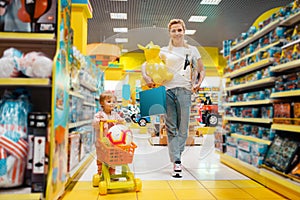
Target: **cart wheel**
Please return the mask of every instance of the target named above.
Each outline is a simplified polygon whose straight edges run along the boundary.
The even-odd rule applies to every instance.
[[[99,189],[98,187],[100,195],[106,195],[107,193],[107,185],[106,181],[100,181],[99,184]]]
[[[213,114],[212,114],[210,115],[209,115],[207,120],[209,125],[210,126],[214,127],[217,126],[218,122],[218,118],[217,115]]]
[[[138,122],[139,126],[143,127],[147,125],[147,120],[143,118],[141,118],[141,120],[140,118]]]
[[[139,178],[135,178],[137,179],[134,179],[135,185],[135,191],[137,192],[141,191],[142,187],[142,183],[140,179]]]
[[[94,174],[93,176],[93,180],[92,181],[93,187],[98,187],[100,180],[100,175],[98,174]]]

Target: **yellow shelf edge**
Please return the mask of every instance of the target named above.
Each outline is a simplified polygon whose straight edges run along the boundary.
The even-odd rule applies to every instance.
[[[263,185],[270,188],[287,197],[291,199],[295,199],[295,197],[299,197],[300,195],[299,184],[296,182],[291,182],[287,180],[283,177],[278,176],[280,175],[275,175],[262,168],[257,168],[249,164],[244,162],[225,154],[221,153],[220,154],[220,161],[225,164],[239,172],[257,181]]]
[[[36,40],[42,40],[40,39],[49,40],[54,40],[55,38],[55,34],[53,33],[38,33],[16,32],[0,32],[0,38],[3,39],[22,39],[29,40],[27,39]]]
[[[0,78],[0,85],[28,85],[45,86],[50,85],[50,80],[46,78]]]
[[[257,50],[249,54],[248,54],[245,56],[239,59],[234,61],[231,63],[229,64],[233,65],[237,63],[250,57],[254,56],[258,53],[264,51],[265,51],[271,47],[278,45],[281,41],[282,43],[282,40],[278,40],[280,41],[277,41],[264,47]]]
[[[235,121],[249,122],[258,123],[272,123],[273,119],[257,118],[250,118],[234,117],[229,117],[225,116],[224,119],[224,120]]]
[[[242,42],[232,47],[231,46],[231,51],[235,51],[241,49],[252,42],[259,38],[268,32],[272,29],[274,28],[280,23],[281,19],[280,18],[270,23],[261,30],[255,33],[252,37],[248,38]]]
[[[270,64],[274,62],[274,59],[268,58],[269,59],[265,59],[261,61],[259,61],[257,62],[242,68],[236,70],[230,73],[224,75],[225,78],[231,78],[236,76],[241,75],[248,72],[256,69],[260,67],[262,67],[268,64]]]
[[[241,106],[256,105],[269,104],[273,103],[273,100],[269,99],[265,100],[257,100],[245,102],[235,102],[222,104],[225,106]]]
[[[300,12],[298,12],[292,15],[286,19],[281,21],[279,25],[285,26],[289,26],[299,21],[300,19]]]
[[[272,67],[271,68],[270,70],[273,72],[280,72],[290,69],[296,68],[300,66],[300,59],[299,59],[292,61],[282,64]]]
[[[294,125],[278,124],[272,124],[271,127],[271,129],[285,131],[295,132],[300,133],[300,125]]]
[[[79,174],[84,172],[84,170],[83,170],[88,164],[92,162],[92,161],[95,157],[96,156],[95,153],[90,153],[90,154],[85,156],[79,163],[78,166],[73,169],[71,169],[68,173],[68,178],[65,184],[66,189],[68,186]]]
[[[25,194],[13,193],[11,194],[1,194],[0,196],[0,200],[13,200],[11,199],[16,200],[38,200],[42,199],[42,194],[40,193],[29,193]]]
[[[243,139],[249,141],[255,142],[257,143],[261,143],[269,145],[271,144],[271,141],[266,140],[258,138],[256,138],[251,136],[247,136],[235,133],[231,134],[232,137]]]
[[[251,82],[238,85],[233,86],[231,87],[225,88],[226,91],[230,91],[240,89],[244,89],[258,85],[264,84],[267,83],[275,82],[275,77],[269,77],[267,78],[262,79],[255,81]]]
[[[300,89],[296,90],[286,91],[280,92],[276,92],[271,94],[271,98],[285,97],[300,96]]]

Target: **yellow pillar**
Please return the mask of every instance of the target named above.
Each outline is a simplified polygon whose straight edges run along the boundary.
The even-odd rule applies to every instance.
[[[88,18],[92,18],[92,8],[90,4],[89,0],[72,0],[71,21],[71,26],[74,32],[73,35],[73,45],[76,46],[79,51],[84,55],[86,55],[87,37]]]

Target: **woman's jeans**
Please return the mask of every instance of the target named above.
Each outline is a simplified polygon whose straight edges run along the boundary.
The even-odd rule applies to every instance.
[[[184,88],[177,87],[172,89],[167,90],[166,95],[167,114],[166,115],[166,125],[168,137],[168,144],[169,154],[171,162],[181,161],[181,155],[185,148],[186,142],[188,136],[189,122],[190,117],[191,97],[191,91]]]

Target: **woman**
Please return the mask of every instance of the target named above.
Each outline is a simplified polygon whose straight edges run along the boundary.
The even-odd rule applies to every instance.
[[[205,76],[204,68],[199,51],[196,47],[187,44],[184,38],[186,28],[183,20],[179,19],[173,19],[168,23],[168,28],[170,39],[169,45],[161,49],[160,56],[165,63],[169,71],[173,72],[174,76],[172,80],[163,84],[166,88],[166,102],[167,106],[166,115],[166,124],[168,139],[168,147],[170,160],[174,165],[172,176],[178,178],[182,178],[181,156],[185,146],[188,134],[189,121],[190,117],[191,97],[192,92],[198,91]],[[144,65],[142,67],[142,74],[144,79],[149,87],[154,87],[155,85],[152,79],[148,76]]]

